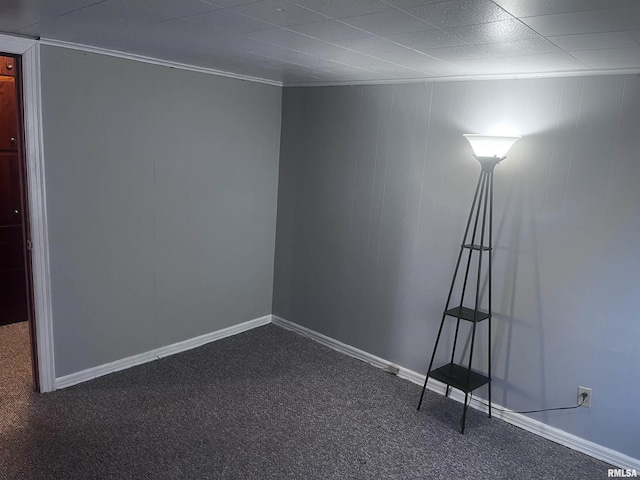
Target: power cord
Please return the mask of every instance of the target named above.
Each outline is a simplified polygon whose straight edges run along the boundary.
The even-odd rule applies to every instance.
[[[581,395],[582,399],[580,403],[574,406],[559,407],[536,410],[520,411],[513,411],[496,407],[492,405],[491,408],[502,412],[524,414],[531,413],[535,413],[549,411],[562,410],[566,410],[575,409],[581,407],[584,403],[589,394],[583,392]],[[488,407],[489,407],[488,403],[476,398],[476,401]],[[473,392],[470,392],[470,401],[473,397]]]

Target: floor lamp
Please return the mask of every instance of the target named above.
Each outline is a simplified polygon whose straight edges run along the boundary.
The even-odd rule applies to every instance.
[[[497,136],[464,134],[472,147],[475,158],[479,161],[481,168],[450,288],[419,403],[417,409],[421,407],[428,379],[432,378],[446,384],[446,397],[450,394],[451,386],[465,392],[464,408],[460,424],[462,434],[464,432],[469,393],[483,385],[488,384],[488,413],[491,418],[491,340],[492,296],[492,255],[493,197],[493,172],[496,165],[506,158],[507,151],[521,136]],[[472,364],[477,324],[485,320],[488,327],[488,371],[486,375],[472,370]],[[456,319],[455,333],[450,362],[436,369],[432,369],[445,321],[448,317]],[[454,361],[461,319],[472,323],[472,332],[467,365],[456,364]],[[478,254],[475,294],[470,306],[465,306],[465,298],[472,260],[474,254]],[[480,310],[482,292],[480,288],[483,269],[483,256],[488,255],[486,270],[488,277],[488,311]],[[464,271],[459,301],[452,302],[453,293],[460,269]],[[462,260],[466,251],[466,265],[461,269]]]

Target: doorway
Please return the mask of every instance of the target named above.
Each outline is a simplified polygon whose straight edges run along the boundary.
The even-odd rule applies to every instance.
[[[9,368],[17,374],[28,370],[32,371],[32,385],[35,390],[39,390],[35,349],[35,332],[33,318],[33,304],[30,245],[25,153],[24,142],[21,59],[19,55],[0,54],[0,333],[3,343],[10,342],[10,345],[5,345],[0,356],[10,355],[10,358],[2,358],[0,368]],[[1,377],[5,382],[12,377],[12,372],[3,371]],[[30,352],[22,351],[26,345]],[[15,351],[21,346],[21,350]]]

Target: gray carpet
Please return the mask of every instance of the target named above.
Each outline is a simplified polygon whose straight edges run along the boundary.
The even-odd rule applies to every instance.
[[[110,375],[80,385],[44,395],[2,387],[0,419],[0,479],[372,479],[554,479],[561,478],[600,479],[606,477],[608,465],[470,409],[465,436],[457,432],[462,405],[428,391],[421,413],[415,409],[420,387],[275,326],[269,325],[183,353]]]

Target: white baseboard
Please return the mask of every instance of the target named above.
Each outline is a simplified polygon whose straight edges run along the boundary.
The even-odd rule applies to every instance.
[[[521,414],[515,413],[493,402],[493,406],[508,411],[502,412],[496,409],[492,409],[492,416],[523,429],[567,447],[608,463],[619,468],[640,471],[640,460],[576,436]],[[272,315],[272,323],[288,330],[294,331],[335,350],[366,362],[376,367],[385,369],[394,364],[391,362],[317,332],[274,315]],[[422,386],[426,380],[424,375],[400,366],[398,376]],[[447,385],[430,378],[427,388],[432,391],[444,395]],[[453,388],[449,397],[461,403],[464,403],[464,394]],[[474,409],[487,412],[487,407],[483,404],[472,398],[469,404]]]
[[[56,389],[64,388],[84,382],[105,375],[126,369],[135,366],[198,347],[208,343],[244,332],[263,325],[271,323],[271,315],[267,315],[259,318],[193,338],[155,349],[78,372],[57,378],[55,382]]]

